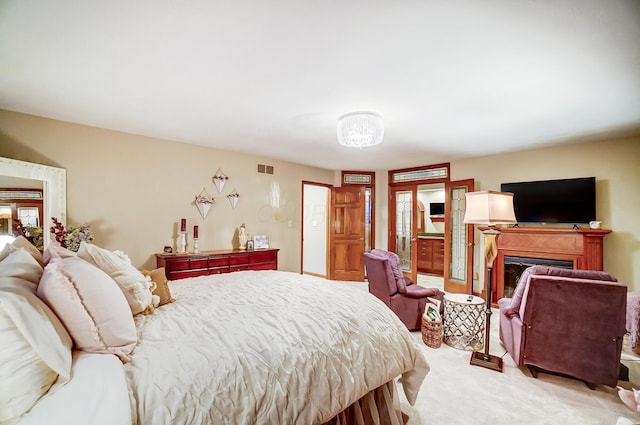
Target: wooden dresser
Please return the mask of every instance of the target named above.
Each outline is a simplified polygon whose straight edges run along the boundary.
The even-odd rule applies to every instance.
[[[418,246],[417,265],[418,271],[432,274],[443,275],[444,269],[444,242],[443,238],[427,237],[420,237],[418,240]]]
[[[278,249],[259,249],[257,250],[228,250],[206,251],[196,254],[156,254],[157,268],[164,267],[167,279],[173,280],[204,275],[226,273],[242,270],[278,270]]]

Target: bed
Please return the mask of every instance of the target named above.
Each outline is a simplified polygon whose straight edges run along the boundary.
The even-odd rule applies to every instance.
[[[121,424],[287,424],[402,423],[396,381],[412,405],[429,366],[415,340],[400,321],[384,304],[364,290],[346,284],[295,273],[278,271],[242,271],[173,281],[169,285],[175,302],[162,305],[150,314],[139,314],[133,317],[137,339],[132,350],[125,356],[120,353],[90,352],[79,350],[75,340],[69,380],[50,394],[44,394],[18,422],[22,425],[42,423],[71,425],[88,423]]]

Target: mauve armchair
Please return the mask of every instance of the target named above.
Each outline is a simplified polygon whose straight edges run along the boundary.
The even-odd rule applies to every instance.
[[[436,299],[442,302],[445,293],[436,288],[425,288],[416,284],[410,279],[404,276],[401,270],[398,255],[392,252],[376,249],[366,254],[364,259],[369,287],[369,292],[384,302],[401,320],[409,330],[421,329],[422,316],[429,298]],[[441,311],[443,306],[441,302]]]
[[[574,270],[543,266],[533,266],[523,272],[512,298],[503,298],[498,301],[500,313],[500,339],[507,350],[518,366],[527,365],[535,378],[540,370],[577,378],[583,381],[592,389],[598,384],[616,387],[620,374],[620,358],[625,331],[627,287],[607,273],[598,271]]]

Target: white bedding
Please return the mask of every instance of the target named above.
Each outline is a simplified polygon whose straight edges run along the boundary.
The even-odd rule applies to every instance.
[[[127,392],[127,386],[121,360],[113,354],[102,354],[74,351],[70,381],[56,391],[42,398],[30,411],[20,418],[18,425],[88,425],[125,425],[130,424],[131,412]]]
[[[366,292],[343,284],[294,273],[271,271],[244,271],[233,273],[171,281],[171,289],[176,302],[161,307],[151,316],[135,316],[139,342],[131,356],[132,361],[124,365],[128,383],[134,424],[319,424],[330,419],[369,391],[401,375],[406,396],[412,404],[429,366],[416,343],[399,319],[381,302]]]

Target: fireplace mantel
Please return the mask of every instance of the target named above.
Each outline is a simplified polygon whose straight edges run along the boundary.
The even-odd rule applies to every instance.
[[[574,229],[552,228],[533,228],[518,227],[514,228],[499,228],[501,233],[497,239],[498,253],[493,265],[492,282],[494,298],[491,302],[495,302],[504,296],[504,257],[509,256],[572,261],[574,269],[597,270],[603,270],[603,238],[612,231],[605,229]],[[481,231],[487,228],[480,228]]]

